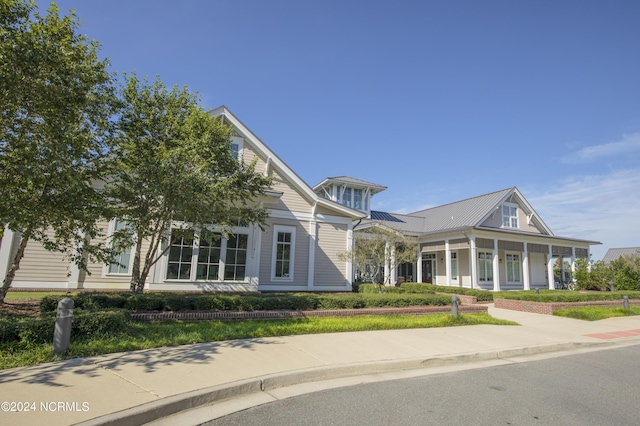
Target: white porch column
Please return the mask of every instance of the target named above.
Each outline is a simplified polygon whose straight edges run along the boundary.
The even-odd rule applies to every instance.
[[[500,291],[500,276],[499,271],[498,240],[494,239],[493,262],[493,291]]]
[[[570,268],[571,270],[571,282],[575,284],[576,261],[575,248],[575,247],[572,247],[571,264]]]
[[[554,282],[554,270],[552,258],[553,258],[552,245],[549,245],[549,249],[547,261],[548,288],[551,290],[555,289]]]
[[[0,279],[1,282],[4,282],[4,279],[11,265],[12,259],[12,248],[16,237],[16,233],[10,230],[8,226],[4,226],[4,232],[0,246],[0,272],[2,275]]]
[[[522,266],[523,274],[523,286],[524,290],[530,290],[530,279],[529,264],[527,244],[525,241],[523,244],[524,246]]]
[[[315,255],[317,235],[317,222],[311,220],[309,227],[309,246],[308,269],[308,275],[307,288],[312,289],[314,285],[315,263]],[[347,249],[350,253],[353,248],[353,234],[352,225],[349,225],[347,233]],[[352,283],[352,262],[347,259],[347,271],[346,273],[348,281]]]
[[[418,252],[416,272],[416,282],[419,283],[423,282],[422,279],[422,250],[421,252],[420,247],[418,244]]]
[[[446,276],[445,281],[447,286],[451,286],[452,285],[451,280],[451,253],[448,239],[445,239],[445,266]]]
[[[478,288],[477,271],[477,260],[476,243],[475,236],[469,236],[470,246],[470,262],[469,260],[470,268],[470,284],[471,288]]]
[[[391,286],[395,286],[397,282],[397,267],[395,257],[395,245],[390,247],[390,259],[389,263],[390,275],[390,284]]]

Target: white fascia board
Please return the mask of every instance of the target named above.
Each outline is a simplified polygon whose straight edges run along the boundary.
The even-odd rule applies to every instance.
[[[529,203],[517,188],[514,188],[514,192],[518,197],[532,216],[532,220],[536,221],[539,226],[550,236],[555,236],[551,230],[544,222],[541,218]]]
[[[301,221],[311,221],[341,224],[352,224],[352,219],[341,216],[337,216],[320,214],[315,214],[299,212],[295,212],[284,210],[280,210],[268,209],[269,217],[272,218],[289,219]]]
[[[281,172],[311,201],[315,201],[319,198],[308,185],[268,147],[246,126],[223,105],[209,112],[213,116],[223,115],[234,127],[238,131],[246,138],[250,141],[253,146],[265,160],[271,159],[271,165],[276,167]]]
[[[323,197],[318,197],[317,201],[319,205],[348,215],[353,219],[361,219],[367,217],[366,213],[351,208],[330,200],[322,198]]]

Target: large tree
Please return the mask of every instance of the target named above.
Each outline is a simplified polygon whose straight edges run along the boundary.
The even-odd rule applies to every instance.
[[[89,254],[101,254],[94,245],[82,245],[83,241],[97,235],[96,220],[101,214],[101,195],[91,186],[103,173],[104,155],[108,150],[108,138],[115,102],[111,75],[106,70],[108,62],[98,58],[98,44],[77,33],[79,21],[73,13],[60,18],[56,5],[52,4],[45,17],[40,15],[34,2],[25,0],[0,0],[0,225],[14,231],[19,239],[18,249],[0,288],[0,304],[9,289],[29,241],[38,241],[48,250],[64,252],[83,268]]]
[[[114,155],[115,165],[111,179],[105,188],[114,205],[112,214],[125,224],[112,234],[111,241],[116,250],[134,249],[130,288],[135,292],[141,292],[151,268],[168,248],[171,229],[178,228],[177,238],[197,232],[205,233],[208,225],[215,224],[228,231],[240,221],[262,225],[268,214],[254,202],[256,196],[264,193],[272,181],[265,176],[255,173],[253,164],[246,164],[232,154],[230,142],[232,129],[200,107],[197,95],[189,92],[187,88],[166,88],[158,77],[152,84],[133,75],[128,77],[122,91],[124,111],[118,122],[119,134]]]

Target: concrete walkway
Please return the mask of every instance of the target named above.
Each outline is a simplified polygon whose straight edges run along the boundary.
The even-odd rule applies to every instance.
[[[0,371],[0,424],[22,425],[45,424],[51,425],[88,424],[144,424],[180,411],[241,395],[251,397],[302,383],[316,383],[339,378],[422,370],[442,366],[482,361],[495,362],[552,353],[557,356],[577,351],[604,349],[621,345],[640,344],[640,316],[608,319],[596,322],[589,322],[558,317],[497,309],[490,305],[489,312],[492,316],[518,322],[521,326],[501,326],[487,325],[441,328],[308,335],[232,341],[163,348],[77,359],[29,367]]]

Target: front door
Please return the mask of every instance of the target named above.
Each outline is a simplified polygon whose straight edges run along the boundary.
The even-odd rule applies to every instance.
[[[422,282],[427,283],[434,284],[434,258],[428,255],[424,255],[422,262]]]

